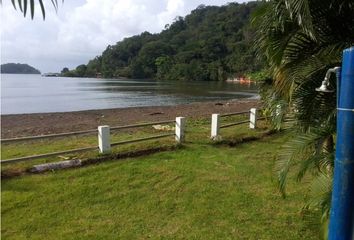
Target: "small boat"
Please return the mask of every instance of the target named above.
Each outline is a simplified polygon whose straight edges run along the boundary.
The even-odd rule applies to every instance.
[[[243,84],[248,85],[252,83],[253,81],[250,79],[246,77],[237,77],[239,78],[227,79],[226,82],[231,82]]]

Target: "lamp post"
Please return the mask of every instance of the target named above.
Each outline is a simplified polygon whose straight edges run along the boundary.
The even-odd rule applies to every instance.
[[[343,50],[343,57],[342,68],[335,68],[328,71],[321,87],[315,90],[327,92],[328,80],[330,72],[335,72],[339,78],[337,90],[337,133],[336,152],[334,166],[334,171],[332,197],[330,214],[329,233],[329,240],[354,240],[354,47]]]

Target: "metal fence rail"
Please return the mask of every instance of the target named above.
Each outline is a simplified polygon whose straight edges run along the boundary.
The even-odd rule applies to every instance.
[[[184,141],[185,129],[185,118],[181,117],[177,117],[176,120],[170,120],[154,122],[111,127],[107,126],[100,126],[96,129],[55,134],[16,138],[0,139],[1,143],[8,143],[22,141],[61,137],[62,137],[94,133],[98,133],[98,146],[93,146],[74,149],[63,151],[41,154],[35,155],[2,160],[1,163],[5,164],[8,163],[13,163],[30,160],[67,154],[88,151],[95,150],[99,150],[100,153],[110,153],[111,147],[126,144],[139,142],[173,136],[178,143],[182,143]],[[250,123],[250,128],[256,128],[256,121],[265,119],[265,117],[257,118],[257,109],[253,108],[249,110],[251,111],[236,112],[224,114],[212,114],[211,136],[213,140],[218,138],[220,129],[238,125],[246,123]],[[175,133],[167,133],[158,135],[139,138],[135,139],[116,142],[111,143],[110,140],[111,130],[116,130],[141,127],[163,124],[171,124],[175,124]],[[224,125],[220,126],[220,117],[235,116],[244,114],[250,114],[250,119],[234,123]]]
[[[3,160],[1,162],[2,164],[19,162],[28,160],[32,160],[41,158],[50,157],[54,156],[67,154],[71,153],[84,152],[84,151],[97,150],[98,148],[97,146],[93,146],[91,147],[87,147],[69,150],[56,152],[43,154],[36,155],[23,157],[9,159]],[[130,140],[123,141],[112,143],[111,146],[115,146],[132,143],[162,138],[171,136],[175,136],[175,134],[174,133],[170,133],[168,134],[163,134],[149,137],[141,138]]]
[[[130,125],[121,126],[111,127],[110,130],[117,130],[131,128],[141,127],[154,125],[163,124],[168,124],[175,123],[175,120],[165,120],[167,121],[162,121],[156,122],[146,123]]]
[[[92,133],[97,133],[98,129],[94,129],[90,130],[78,131],[63,133],[34,136],[16,138],[0,139],[0,142],[3,143],[14,142],[23,141],[36,140],[49,138],[62,137],[70,136],[87,134]],[[109,129],[113,130],[126,129],[131,128],[148,126],[160,124],[170,124],[176,122],[173,120],[166,120],[168,121],[163,121],[148,123],[136,124],[132,125],[118,126],[112,127]]]
[[[261,120],[266,118],[263,117],[259,118],[257,116],[257,110],[258,112],[260,111],[255,108],[251,108],[249,111],[237,112],[225,114],[212,114],[211,129],[211,139],[213,140],[217,140],[221,139],[220,131],[221,129],[230,127],[243,124],[245,123],[249,123],[249,128],[251,129],[255,129],[257,120]],[[222,125],[221,124],[221,117],[232,116],[238,115],[242,115],[244,114],[249,114],[249,119],[233,123]]]
[[[234,123],[232,123],[220,126],[220,130],[222,128],[232,127],[233,126],[240,125],[245,123],[249,123],[251,121],[248,120],[243,121]]]
[[[175,134],[173,133],[167,133],[169,134],[164,134],[158,135],[147,137],[141,138],[130,140],[123,141],[111,143],[111,146],[115,146],[131,143],[139,142],[149,140],[162,138],[171,136],[175,136]]]
[[[167,120],[165,121],[153,122],[147,123],[119,126],[109,128],[109,126],[101,126],[97,129],[83,131],[79,131],[64,133],[36,136],[17,138],[1,139],[1,143],[8,143],[22,141],[27,141],[41,139],[60,137],[71,136],[85,134],[94,133],[98,133],[99,142],[98,146],[85,147],[81,148],[49,153],[35,155],[1,160],[0,162],[3,164],[20,162],[30,160],[67,154],[74,153],[89,151],[94,150],[100,150],[101,153],[107,153],[102,151],[102,141],[104,144],[108,144],[109,147],[132,143],[145,141],[149,140],[162,138],[170,136],[176,136],[176,133],[171,133],[163,134],[147,137],[117,142],[111,144],[109,141],[110,132],[109,130],[115,130],[132,128],[148,126],[160,124],[167,124],[176,123],[176,120]],[[103,128],[101,127],[108,128],[108,134],[106,137],[103,137],[99,129]],[[183,135],[182,132],[184,131],[180,126],[176,124],[176,129],[179,130],[175,132],[180,134],[178,135]],[[181,140],[179,137],[177,140],[179,143]]]
[[[220,114],[220,117],[234,116],[239,115],[247,114],[251,111],[244,111],[242,112],[236,112],[224,114]]]
[[[82,152],[87,151],[93,150],[97,150],[98,148],[97,146],[87,147],[69,150],[56,152],[43,154],[36,155],[23,157],[9,159],[3,160],[2,159],[1,164],[12,163],[24,161],[28,160],[32,160],[41,158],[54,156],[72,153]]]
[[[36,140],[40,139],[51,138],[69,136],[80,135],[84,134],[93,133],[97,133],[97,129],[93,129],[91,130],[79,131],[63,133],[55,134],[44,135],[36,136],[24,137],[18,138],[0,139],[1,143],[15,142],[22,141]]]

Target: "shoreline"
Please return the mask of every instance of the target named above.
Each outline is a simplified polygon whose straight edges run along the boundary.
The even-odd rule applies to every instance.
[[[166,106],[132,107],[124,108],[89,110],[69,112],[39,113],[11,114],[5,115],[1,115],[1,138],[9,138],[42,135],[93,129],[100,125],[108,125],[112,126],[132,124],[140,122],[151,122],[169,120],[173,119],[178,116],[181,116],[196,119],[210,116],[213,113],[225,113],[243,111],[260,105],[260,101],[251,99],[234,99],[229,100],[206,102],[197,102],[186,104]]]

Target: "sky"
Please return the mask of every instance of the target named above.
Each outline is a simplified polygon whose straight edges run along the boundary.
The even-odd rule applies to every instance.
[[[147,31],[154,33],[159,32],[177,16],[185,16],[201,4],[210,5],[225,5],[231,0],[64,0],[64,4],[59,0],[59,8],[57,14],[49,0],[44,0],[46,8],[46,18],[44,22],[38,5],[36,9],[35,16],[32,21],[28,15],[25,19],[20,11],[16,11],[11,4],[11,0],[6,0],[2,2],[0,27],[1,39],[1,63],[27,63],[43,72],[60,72],[62,68],[67,67],[71,69],[81,64],[85,64],[91,59],[100,54],[108,45],[112,45],[125,38]],[[245,2],[245,0],[239,0],[236,2]]]

